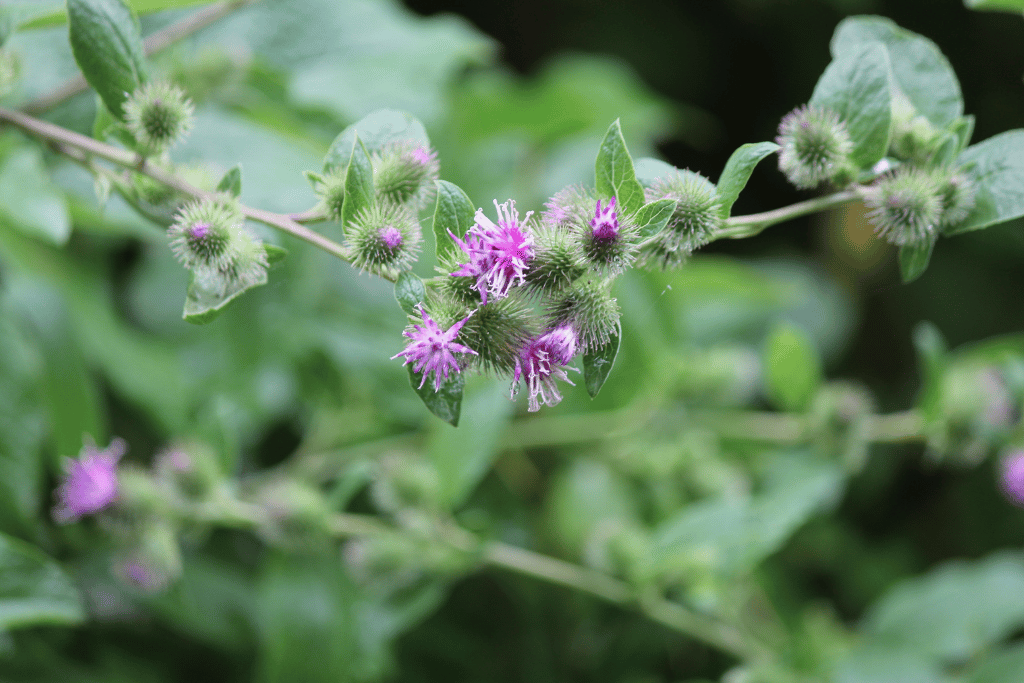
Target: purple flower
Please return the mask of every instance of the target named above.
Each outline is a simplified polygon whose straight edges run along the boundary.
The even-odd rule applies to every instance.
[[[528,342],[521,350],[515,366],[513,383],[512,398],[517,394],[519,380],[525,375],[529,396],[528,412],[536,412],[542,403],[549,406],[556,406],[562,399],[555,380],[561,380],[574,385],[564,370],[576,352],[577,336],[571,326],[560,326]]]
[[[1002,463],[1001,480],[1001,487],[1006,497],[1014,504],[1020,507],[1024,507],[1024,450],[1015,450],[1005,457]]]
[[[412,340],[403,351],[395,355],[392,359],[404,356],[406,360],[403,364],[415,363],[413,370],[418,373],[423,372],[420,387],[424,385],[428,373],[434,372],[435,392],[439,391],[443,377],[446,381],[451,371],[458,372],[462,370],[454,353],[478,355],[476,351],[454,341],[469,316],[452,325],[447,331],[442,331],[438,325],[421,306],[420,311],[424,326],[413,325],[411,330],[406,330],[403,334]]]
[[[403,236],[399,230],[393,226],[389,226],[381,231],[380,238],[383,244],[390,250],[394,250],[401,246],[403,241]]]
[[[590,225],[592,229],[592,235],[595,240],[607,242],[617,239],[618,235],[618,221],[617,214],[615,210],[616,202],[616,198],[612,197],[603,209],[601,205],[601,200],[597,201],[595,217],[590,220]]]
[[[436,163],[437,159],[437,152],[429,147],[417,146],[410,151],[410,157],[422,166],[428,167]]]
[[[53,512],[55,519],[61,523],[73,522],[82,516],[95,513],[112,503],[117,498],[118,486],[116,471],[117,463],[128,448],[123,439],[115,438],[105,450],[97,449],[94,443],[88,443],[83,447],[78,460],[65,459],[67,474],[63,484],[57,489],[58,503]]]
[[[517,280],[520,285],[524,282],[525,274],[534,256],[534,237],[526,224],[533,212],[528,212],[521,222],[513,200],[500,205],[494,200],[499,219],[497,225],[485,216],[482,209],[478,209],[475,217],[476,222],[463,240],[449,233],[458,246],[469,256],[470,260],[450,275],[476,278],[476,288],[479,292],[483,303],[487,302],[488,292],[496,299],[503,299]]]

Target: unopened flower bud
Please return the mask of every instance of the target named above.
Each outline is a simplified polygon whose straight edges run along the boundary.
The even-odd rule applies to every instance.
[[[132,548],[115,565],[114,570],[124,581],[146,591],[160,591],[181,575],[181,554],[174,527],[165,521],[154,521],[146,526]]]
[[[245,226],[243,217],[234,202],[225,198],[212,199],[188,204],[180,210],[173,225],[168,230],[172,249],[182,264],[193,271],[197,279],[202,278],[209,287],[219,282],[225,287],[229,284],[252,286],[265,278],[267,259],[261,240]]]
[[[615,299],[610,296],[609,283],[591,279],[578,282],[561,296],[553,301],[548,310],[548,316],[550,327],[570,326],[576,333],[581,351],[586,352],[606,344],[614,331],[619,318],[619,309]]]
[[[535,326],[529,309],[521,297],[511,296],[487,304],[476,309],[474,314],[468,318],[460,334],[460,339],[479,354],[471,359],[472,364],[487,372],[492,372],[499,375],[507,375],[513,372],[520,349],[533,334]]]
[[[371,487],[371,494],[376,504],[381,510],[393,512],[406,508],[420,508],[433,506],[438,502],[440,491],[440,482],[437,471],[429,462],[415,456],[403,454],[394,454],[383,459],[380,464],[380,475]]]
[[[942,211],[940,222],[941,227],[953,227],[964,221],[969,215],[975,204],[975,187],[969,178],[961,172],[943,168],[935,171],[934,176],[939,189]]]
[[[194,123],[194,108],[181,89],[169,83],[161,81],[155,81],[143,85],[130,96],[124,104],[125,124],[139,146],[141,152],[147,155],[160,154],[187,136]]]
[[[338,170],[337,169],[320,176],[315,176],[315,190],[320,199],[324,211],[329,219],[337,221],[341,219],[345,195],[345,187],[346,175],[344,169]]]
[[[196,500],[208,498],[221,479],[220,470],[215,453],[207,445],[195,443],[173,445],[156,456],[154,468],[157,478],[164,486],[169,488],[182,498]]]
[[[868,219],[875,227],[877,233],[889,242],[898,246],[923,244],[937,237],[937,228],[942,217],[942,197],[932,174],[926,171],[902,165],[895,173],[881,177],[874,183],[865,199],[865,203],[869,209]]]
[[[431,200],[439,174],[439,168],[436,151],[424,145],[411,142],[403,142],[390,145],[373,156],[374,187],[379,198],[400,205],[408,204],[414,210],[424,209]]]
[[[676,200],[676,207],[667,224],[654,240],[642,249],[641,258],[646,265],[658,265],[664,268],[679,267],[695,249],[709,242],[721,225],[720,204],[715,186],[699,174],[687,170],[674,173],[656,180],[647,191],[648,202],[664,198]]]
[[[776,141],[780,145],[779,156],[779,168],[796,187],[803,189],[811,189],[848,170],[850,154],[853,147],[847,128],[835,112],[815,105],[804,105],[792,111],[783,118],[780,124]]]
[[[580,247],[575,235],[563,229],[543,226],[536,231],[535,254],[531,269],[526,273],[525,288],[533,294],[555,295],[568,287],[586,271],[580,251]]]
[[[418,255],[421,236],[419,223],[406,207],[388,202],[376,202],[361,210],[348,225],[346,231],[346,243],[353,266],[377,275],[405,270],[413,263]]]
[[[920,164],[926,163],[933,154],[942,134],[925,116],[921,115],[902,91],[897,88],[892,97],[892,132],[889,144],[888,154],[900,160]]]

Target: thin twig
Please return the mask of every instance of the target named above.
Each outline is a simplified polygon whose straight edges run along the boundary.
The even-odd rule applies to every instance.
[[[825,196],[807,200],[773,210],[755,214],[730,217],[714,237],[719,238],[739,239],[755,235],[774,224],[786,221],[807,214],[813,213],[861,199],[863,195],[862,191],[858,189],[851,189]]]
[[[232,0],[214,3],[191,15],[154,33],[144,40],[145,54],[150,55],[163,50],[178,41],[206,27],[233,12],[256,1],[254,0]],[[51,92],[27,103],[21,107],[22,111],[32,114],[40,114],[87,90],[89,86],[82,75],[78,74]]]
[[[146,159],[136,154],[13,110],[0,108],[0,121],[6,121],[25,131],[49,142],[71,147],[150,177],[184,195],[198,199],[215,199],[215,194],[197,188],[175,175],[151,163]],[[288,216],[240,204],[240,209],[247,218],[281,230],[322,249],[348,263],[347,253],[343,246],[293,220]],[[394,282],[395,278],[383,273],[384,278]]]

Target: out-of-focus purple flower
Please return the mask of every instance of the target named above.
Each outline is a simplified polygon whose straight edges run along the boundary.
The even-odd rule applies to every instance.
[[[437,152],[429,147],[418,146],[411,149],[410,156],[422,166],[433,166],[437,161]]]
[[[617,214],[615,209],[616,205],[616,198],[612,197],[602,209],[601,200],[597,201],[595,216],[590,221],[593,238],[598,241],[609,242],[618,238],[619,228]]]
[[[414,363],[414,371],[422,374],[420,388],[425,383],[428,373],[434,372],[435,392],[440,390],[442,376],[446,381],[451,371],[462,372],[455,353],[478,355],[472,348],[453,342],[469,316],[452,325],[447,331],[443,331],[422,307],[420,309],[423,325],[413,325],[411,330],[403,332],[411,341],[404,350],[391,358],[406,357],[403,365]]]
[[[85,444],[77,460],[65,459],[66,479],[57,490],[58,503],[53,512],[55,519],[62,524],[75,521],[82,516],[95,513],[112,503],[117,498],[118,486],[116,470],[118,462],[127,450],[127,445],[123,439],[115,438],[106,449],[99,449],[92,443]]]
[[[489,293],[494,299],[501,299],[507,296],[511,287],[517,282],[522,285],[527,270],[535,254],[533,234],[526,224],[533,212],[528,212],[521,222],[513,200],[500,205],[494,200],[499,220],[496,224],[486,217],[482,209],[478,209],[475,218],[476,222],[463,239],[449,233],[458,246],[469,256],[469,261],[461,266],[452,276],[472,277],[476,279],[476,288],[480,294],[482,302],[486,304]]]
[[[1003,459],[1000,484],[1005,496],[1015,505],[1024,508],[1024,450],[1017,449],[1013,451]]]
[[[528,342],[521,351],[515,365],[512,394],[513,399],[516,395],[520,379],[525,377],[529,395],[528,412],[536,412],[542,403],[549,406],[556,406],[562,399],[555,380],[561,380],[574,385],[565,371],[568,364],[576,353],[577,337],[571,326],[560,326]]]

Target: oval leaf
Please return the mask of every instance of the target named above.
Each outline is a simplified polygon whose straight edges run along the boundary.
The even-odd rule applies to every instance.
[[[266,243],[264,245],[264,249],[266,253],[268,266],[273,266],[284,260],[289,253],[287,249],[277,245]]]
[[[718,196],[721,204],[720,214],[722,218],[728,218],[731,214],[732,207],[741,192],[745,187],[754,169],[759,162],[779,149],[778,145],[772,142],[762,142],[758,143],[748,143],[741,146],[731,155],[724,169],[717,185]]]
[[[426,146],[430,144],[425,128],[419,120],[407,113],[389,109],[383,109],[372,112],[357,122],[345,128],[333,141],[324,159],[324,172],[346,167],[350,159],[353,142],[357,135],[369,153],[373,153],[395,142],[411,141]]]
[[[73,583],[57,563],[34,546],[0,533],[0,630],[40,625],[72,625],[84,621],[84,612],[79,594]]]
[[[617,119],[610,127],[600,148],[596,163],[596,190],[605,197],[616,197],[620,206],[632,213],[640,210],[644,203],[644,190],[636,178],[633,163],[621,131],[620,123]]]
[[[640,238],[646,240],[656,236],[666,225],[676,208],[677,201],[670,199],[660,199],[645,205],[638,213],[635,220],[637,224]]]
[[[958,159],[975,185],[976,197],[974,208],[964,222],[944,232],[948,234],[956,234],[984,228],[1024,216],[1024,130],[1018,129],[1000,134],[967,148]]]
[[[892,112],[889,56],[884,46],[874,41],[839,53],[829,65],[817,83],[809,103],[828,108],[837,113],[846,125],[854,145],[851,158],[860,168],[870,168],[884,156],[889,146]]]
[[[345,196],[342,208],[341,222],[343,232],[348,224],[360,210],[372,204],[374,200],[374,192],[372,164],[368,153],[357,135],[354,139],[347,170],[345,184]]]
[[[620,346],[621,330],[621,324],[616,321],[616,330],[611,334],[607,343],[583,355],[583,369],[584,379],[587,391],[591,398],[596,397],[611,371]]]
[[[417,307],[425,300],[426,294],[426,290],[423,281],[417,276],[410,271],[404,271],[399,274],[395,286],[395,297],[402,309],[408,314],[413,316],[418,315],[418,311]]]
[[[123,105],[129,95],[146,81],[145,55],[137,19],[128,5],[121,0],[67,0],[70,41],[74,57],[86,80],[100,96],[108,109],[119,119],[124,120]]]
[[[436,391],[430,379],[423,383],[422,373],[418,373],[413,370],[413,364],[407,365],[411,385],[430,412],[454,427],[458,426],[465,382],[463,375],[457,372],[450,375],[447,379],[442,381],[440,389]]]
[[[194,324],[206,324],[213,320],[236,298],[249,289],[266,283],[268,279],[265,270],[258,282],[249,284],[236,280],[228,280],[219,275],[196,276],[195,272],[191,272],[191,281],[188,287],[186,301],[183,313],[183,319]]]
[[[804,332],[795,326],[788,324],[781,324],[772,331],[765,344],[763,358],[766,384],[769,396],[776,405],[785,410],[794,411],[802,411],[808,407],[822,380],[821,361],[816,350]]]
[[[469,198],[463,190],[453,183],[441,180],[437,184],[437,198],[433,220],[436,253],[439,261],[445,256],[456,257],[461,251],[448,234],[449,232],[461,238],[475,222],[475,209]]]
[[[960,87],[953,69],[939,48],[929,39],[900,27],[888,19],[876,16],[859,16],[846,18],[837,27],[830,45],[834,58],[850,52],[859,52],[866,43],[881,44],[887,50],[894,84],[900,89],[919,112],[940,129],[946,128],[963,114],[963,102]]]

